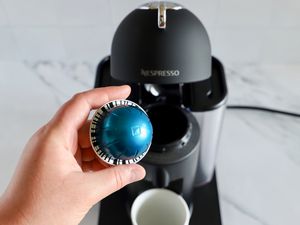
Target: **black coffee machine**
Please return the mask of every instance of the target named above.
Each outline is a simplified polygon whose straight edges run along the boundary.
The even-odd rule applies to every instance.
[[[110,56],[103,59],[98,66],[95,87],[101,87],[114,85],[129,84],[133,90],[129,99],[139,104],[147,111],[153,126],[154,133],[153,140],[150,150],[140,164],[145,167],[147,174],[144,180],[130,185],[101,201],[99,224],[104,225],[131,224],[129,214],[130,208],[133,201],[141,192],[156,187],[169,189],[183,196],[189,206],[192,213],[190,224],[216,225],[221,223],[217,186],[215,175],[215,162],[219,138],[227,95],[227,90],[223,66],[216,58],[212,57],[209,37],[204,27],[197,17],[188,10],[178,4],[167,2],[151,2],[140,7],[133,11],[121,22],[114,36]]]

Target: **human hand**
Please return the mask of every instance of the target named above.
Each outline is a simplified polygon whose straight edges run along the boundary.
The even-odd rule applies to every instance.
[[[33,135],[26,146],[15,173],[6,191],[3,195],[0,201],[0,223],[4,225],[78,225],[81,220],[92,206],[102,199],[126,185],[132,182],[142,179],[145,175],[145,170],[140,166],[136,164],[107,167],[100,163],[91,148],[88,134],[89,124],[87,120],[89,114],[92,109],[98,108],[106,102],[116,99],[122,99],[128,97],[130,90],[129,86],[120,86],[94,89],[76,95],[62,106],[53,118]]]

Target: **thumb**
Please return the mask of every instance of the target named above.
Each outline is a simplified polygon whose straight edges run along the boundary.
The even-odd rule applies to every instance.
[[[122,165],[110,167],[99,171],[85,174],[86,178],[83,184],[87,187],[84,188],[86,192],[88,192],[91,198],[92,204],[94,204],[116,191],[120,189],[126,185],[137,181],[143,179],[145,176],[145,169],[141,166],[137,164],[132,164],[128,165]]]

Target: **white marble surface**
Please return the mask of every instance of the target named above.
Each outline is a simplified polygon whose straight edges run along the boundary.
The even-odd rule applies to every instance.
[[[223,225],[280,225],[285,224],[294,225],[299,224],[300,218],[300,119],[262,112],[250,111],[227,110],[224,123],[217,164],[217,173],[219,184]],[[96,64],[85,62],[46,61],[22,62],[7,62],[1,61],[0,67],[0,193],[3,192],[13,172],[23,147],[27,140],[34,131],[49,119],[59,106],[76,92],[91,88],[93,84]],[[230,94],[229,99],[229,104],[246,104],[266,106],[300,113],[300,65],[270,65],[242,64],[227,67],[227,75]],[[96,225],[97,221],[97,208],[94,208],[81,224]]]
[[[300,178],[300,118],[296,118],[272,114],[264,112],[227,110],[220,146],[220,153],[218,159],[217,168],[221,198],[221,205],[224,224],[275,225],[287,224],[292,225],[299,224],[300,218]],[[300,113],[300,104],[299,100],[300,94],[300,66],[274,65],[270,66],[244,65],[235,66],[227,70],[230,95],[229,104],[242,105],[257,105]]]

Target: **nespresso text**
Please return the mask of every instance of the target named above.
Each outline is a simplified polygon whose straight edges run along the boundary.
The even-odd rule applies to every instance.
[[[147,70],[141,69],[141,75],[147,77],[163,77],[178,76],[180,75],[180,71],[178,70]]]

